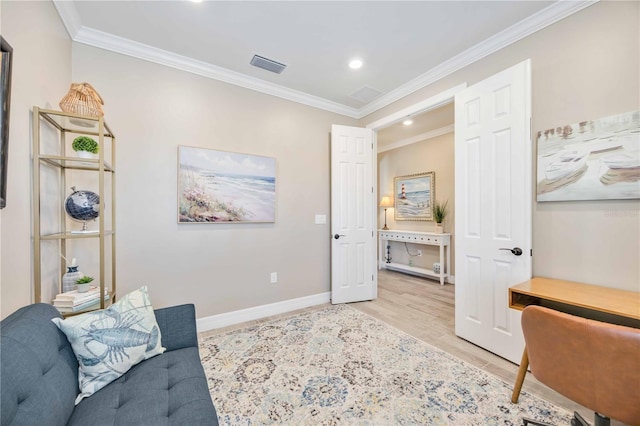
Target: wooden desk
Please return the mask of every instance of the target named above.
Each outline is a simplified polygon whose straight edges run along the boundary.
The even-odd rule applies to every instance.
[[[539,305],[545,302],[555,302],[570,306],[583,308],[618,316],[640,320],[640,293],[609,288],[604,287],[548,278],[535,277],[527,281],[509,288],[509,307],[518,310],[522,310],[529,305]]]
[[[569,307],[586,309],[597,312],[640,321],[640,293],[548,278],[535,277],[527,281],[509,288],[509,307],[518,310],[522,310],[529,305],[542,305],[552,303],[564,305]],[[529,363],[527,351],[525,347],[511,400],[513,404],[517,402]]]

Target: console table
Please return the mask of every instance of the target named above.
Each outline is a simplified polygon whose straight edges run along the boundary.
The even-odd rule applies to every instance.
[[[450,276],[450,246],[451,234],[445,233],[441,234],[424,232],[383,230],[379,230],[379,265],[378,269],[391,269],[398,270],[439,279],[441,285],[444,285],[445,281]],[[434,246],[439,246],[439,262],[441,266],[439,273],[435,273],[432,269],[412,266],[394,262],[385,262],[385,250],[388,241],[396,241],[415,244]],[[446,262],[445,259],[445,248],[446,250]]]
[[[556,279],[535,277],[529,280],[509,288],[509,307],[518,310],[522,310],[529,305],[543,305],[551,303],[603,313],[636,321],[640,320],[640,293]],[[512,403],[517,403],[529,363],[528,355],[525,347],[511,399]]]

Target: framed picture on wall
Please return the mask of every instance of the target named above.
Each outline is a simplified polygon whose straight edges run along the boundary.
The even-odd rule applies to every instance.
[[[0,208],[6,207],[7,179],[8,151],[9,137],[9,127],[10,109],[11,87],[12,61],[13,49],[0,35]]]
[[[276,158],[185,146],[178,146],[178,223],[242,223],[275,222],[276,178]]]
[[[426,172],[417,174],[395,177],[394,180],[394,192],[395,208],[394,210],[395,220],[420,221],[432,221],[432,208],[435,197],[435,172]]]
[[[636,199],[640,198],[640,111],[632,111],[594,120],[571,124],[538,132],[537,137],[538,158],[537,165],[537,202],[557,201]]]

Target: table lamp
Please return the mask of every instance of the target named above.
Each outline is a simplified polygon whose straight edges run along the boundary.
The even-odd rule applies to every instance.
[[[385,221],[384,225],[383,230],[388,230],[387,223],[387,208],[395,206],[392,198],[388,196],[384,195],[381,199],[379,206],[384,208],[385,214]]]

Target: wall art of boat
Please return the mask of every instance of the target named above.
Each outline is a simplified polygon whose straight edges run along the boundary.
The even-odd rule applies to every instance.
[[[640,152],[633,153],[618,153],[610,155],[606,157],[602,158],[602,162],[611,169],[627,169],[640,167]]]
[[[557,158],[546,166],[545,171],[545,178],[551,181],[560,179],[578,172],[586,163],[589,153],[584,151],[574,150],[565,150],[557,153]]]

